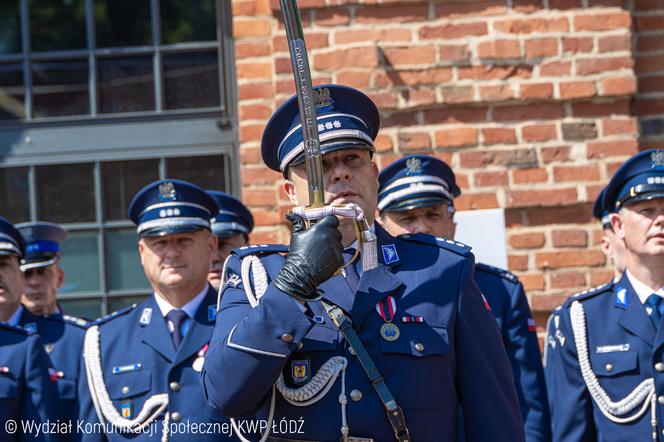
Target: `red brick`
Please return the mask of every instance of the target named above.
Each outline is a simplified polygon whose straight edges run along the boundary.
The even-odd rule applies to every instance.
[[[636,101],[636,115],[651,115],[664,113],[664,103],[660,98],[654,99],[643,99],[643,98]]]
[[[459,67],[457,70],[459,79],[462,80],[466,79],[481,80],[505,80],[511,78],[530,78],[532,74],[532,66],[522,65],[491,65],[484,65],[465,67]]]
[[[640,16],[636,18],[635,23],[636,32],[653,31],[660,30],[664,29],[664,15],[656,15]]]
[[[459,104],[472,103],[474,100],[474,90],[472,86],[448,86],[441,88],[444,103],[451,104]]]
[[[543,275],[539,273],[535,274],[525,274],[518,276],[523,285],[526,292],[540,290],[544,290],[545,287]]]
[[[406,106],[411,107],[427,106],[436,103],[435,91],[432,89],[421,87],[423,88],[412,88],[405,90],[401,91],[400,94],[403,98],[406,103]]]
[[[528,269],[528,255],[508,255],[508,268],[512,271],[523,271]],[[524,282],[522,278],[520,277],[521,281]]]
[[[419,32],[420,39],[442,39],[459,38],[473,36],[486,35],[488,32],[487,26],[485,22],[474,22],[470,23],[453,23],[437,26],[424,26]]]
[[[567,61],[553,61],[549,62],[540,64],[540,72],[541,76],[550,76],[559,77],[571,74],[570,73],[571,67],[571,62]]]
[[[289,57],[274,57],[275,72],[278,74],[292,74],[292,70],[291,61]]]
[[[429,133],[412,133],[402,132],[398,134],[398,145],[400,149],[408,150],[415,149],[425,149],[431,147],[431,141]]]
[[[269,43],[265,42],[248,42],[240,40],[236,42],[235,47],[235,54],[237,59],[240,59],[253,57],[266,56],[271,54],[271,49]]]
[[[553,85],[550,83],[534,83],[530,84],[520,84],[520,95],[522,99],[547,99],[553,97]]]
[[[580,272],[552,272],[550,275],[551,288],[555,289],[566,288],[585,287],[585,278],[584,273]]]
[[[242,100],[258,99],[260,98],[265,99],[274,97],[274,88],[271,82],[266,82],[262,83],[258,83],[240,84],[238,87],[238,91],[239,99]]]
[[[587,159],[595,159],[613,156],[631,155],[637,152],[638,146],[636,140],[630,139],[629,140],[596,142],[589,142],[587,145]]]
[[[551,232],[552,238],[552,242],[553,246],[557,248],[566,247],[586,247],[588,244],[588,236],[586,231],[576,229],[574,230],[554,230]]]
[[[415,4],[411,3],[406,5],[392,5],[388,7],[377,7],[373,6],[361,8],[356,11],[355,17],[356,23],[383,23],[388,24],[413,22],[426,20],[428,17],[428,5],[424,4]]]
[[[588,6],[592,8],[593,7],[608,7],[621,8],[626,5],[625,4],[624,0],[588,0]]]
[[[573,53],[581,53],[592,52],[594,46],[594,42],[592,37],[563,37],[563,51]]]
[[[319,53],[314,56],[314,68],[320,70],[332,70],[345,68],[351,66],[358,68],[362,67],[371,68],[378,66],[378,62],[377,49],[372,46],[367,47],[361,47],[341,49],[325,53]]]
[[[604,265],[605,261],[605,256],[600,250],[579,250],[577,251],[568,251],[544,252],[535,254],[536,267],[542,269],[555,269],[569,267],[595,267]]]
[[[507,227],[538,226],[550,226],[554,224],[578,224],[597,223],[592,214],[592,204],[588,203],[578,203],[557,207],[532,207],[517,209],[506,209],[506,223]],[[514,218],[518,215],[519,218]]]
[[[491,85],[487,86],[481,85],[479,87],[480,99],[483,101],[505,101],[511,99],[515,97],[514,91],[511,84],[503,84],[501,85]]]
[[[537,166],[537,154],[535,149],[530,149],[523,148],[511,150],[501,150],[491,151],[485,150],[470,152],[465,152],[460,154],[460,163],[463,168],[480,168],[489,165],[494,165],[503,166],[509,168],[531,168]]]
[[[361,89],[365,89],[369,87],[371,78],[371,72],[367,71],[341,71],[337,73],[337,83],[352,87]]]
[[[241,146],[240,151],[240,161],[242,165],[262,165],[262,160],[261,151],[259,147],[249,147],[245,146]]]
[[[614,163],[607,162],[606,165],[607,175],[609,176],[613,176],[613,175],[622,164],[622,160],[621,162],[612,162]]]
[[[383,115],[381,119],[381,128],[384,129],[391,127],[395,127],[399,128],[419,125],[420,112],[407,109]]]
[[[572,103],[572,112],[574,117],[602,117],[608,115],[618,115],[623,114],[627,115],[631,113],[630,104],[629,100],[624,100],[620,101],[615,101],[599,103],[587,102]]]
[[[350,17],[348,9],[336,8],[326,8],[324,9],[320,9],[315,11],[315,23],[319,26],[327,27],[330,26],[336,26],[347,25],[350,21]]]
[[[437,3],[435,12],[437,17],[445,17],[452,18],[468,16],[476,17],[481,16],[498,15],[504,13],[506,10],[505,2],[501,0],[492,0],[490,1],[475,1],[471,2],[465,1],[456,1],[440,3]]]
[[[567,188],[569,189],[541,190],[507,190],[507,207],[521,207],[544,206],[559,206],[573,203],[577,201],[577,192],[575,188]]]
[[[282,175],[264,167],[250,168],[244,167],[241,171],[241,180],[243,186],[250,185],[261,185],[272,184],[283,178]]]
[[[494,29],[499,32],[503,32],[521,34],[534,33],[567,32],[569,27],[568,24],[567,19],[562,17],[548,19],[536,18],[516,19],[502,20],[494,22]]]
[[[543,183],[548,181],[548,174],[546,169],[542,168],[530,168],[526,169],[517,169],[511,171],[512,176],[512,180],[514,184],[530,184]]]
[[[278,204],[277,194],[275,189],[268,189],[244,188],[242,194],[242,201],[245,205],[250,206],[270,206]]]
[[[597,128],[594,122],[573,122],[568,123],[562,123],[562,129],[563,139],[567,141],[574,140],[584,140],[597,138]]]
[[[393,47],[388,47],[383,49],[383,53],[388,64],[394,66],[420,64],[429,64],[435,62],[436,58],[436,51],[433,45],[429,45],[427,46]]]
[[[383,134],[379,134],[374,142],[374,146],[377,152],[387,152],[392,151],[393,145],[392,138]]]
[[[514,129],[510,128],[482,128],[483,145],[506,144],[516,144],[516,134]]]
[[[635,0],[635,10],[640,11],[653,10],[664,9],[664,7],[661,2],[661,0]]]
[[[239,107],[239,117],[240,121],[253,120],[255,119],[267,121],[271,117],[273,110],[270,106],[257,104],[245,105],[241,104]]]
[[[461,45],[442,45],[440,49],[440,57],[441,61],[446,62],[452,62],[465,61],[469,59],[471,54],[467,44],[463,44]]]
[[[257,208],[252,208],[252,213],[256,226],[271,226],[284,222],[281,214],[273,210],[268,210]]]
[[[394,28],[383,28],[379,29],[354,29],[337,31],[334,35],[334,41],[337,45],[353,43],[364,43],[380,41],[385,42],[410,41],[412,37],[410,29]],[[309,49],[309,37],[307,34],[307,49]]]
[[[468,147],[477,145],[478,137],[477,129],[473,128],[457,128],[453,129],[446,129],[435,132],[435,142],[437,147]]]
[[[236,65],[237,76],[245,80],[268,79],[272,77],[272,64],[267,62],[261,63],[252,62],[248,63],[242,63],[238,62]]]
[[[233,36],[238,39],[245,37],[266,37],[270,35],[271,29],[270,21],[267,19],[249,19],[245,17],[240,18],[236,17],[233,20]]]
[[[480,187],[487,187],[506,186],[508,183],[508,176],[507,172],[503,171],[494,171],[490,172],[476,172],[474,175],[474,182],[475,186]]]
[[[534,39],[526,40],[525,45],[525,53],[527,58],[532,58],[552,56],[557,55],[559,51],[558,44],[558,40],[555,38],[544,38],[542,39]]]
[[[538,232],[529,232],[531,233],[514,234],[510,235],[509,240],[509,244],[512,248],[519,249],[538,249],[543,247],[545,243],[545,237],[544,233]]]
[[[264,127],[264,124],[255,125],[244,125],[240,127],[239,134],[239,141],[242,143],[252,141],[258,141],[261,139]]]
[[[581,0],[549,0],[549,8],[552,10],[557,10],[576,9],[582,7]]]
[[[520,44],[518,40],[492,40],[479,43],[477,49],[478,57],[482,59],[488,58],[493,59],[508,59],[519,58],[521,54]]]
[[[664,91],[664,76],[660,75],[656,76],[648,77],[642,78],[644,77],[639,78],[638,83],[638,89],[641,93],[654,92],[659,92]],[[660,38],[663,42],[664,42],[664,38]]]
[[[559,86],[560,88],[560,95],[561,99],[569,100],[570,99],[586,98],[594,96],[596,93],[595,89],[595,85],[593,81],[575,81],[571,82],[561,82]]]
[[[287,234],[288,231],[284,228],[278,228],[276,231],[273,227],[268,230],[263,230],[258,228],[252,231],[250,235],[249,242],[251,244],[284,244],[286,241],[286,237],[290,235]]]
[[[614,57],[612,58],[597,58],[576,60],[576,73],[579,75],[588,75],[602,73],[609,71],[632,68],[634,64],[632,57]]]
[[[376,105],[380,109],[395,109],[398,103],[397,98],[395,93],[391,92],[369,92],[367,93],[370,98]]]
[[[488,193],[464,193],[459,197],[455,199],[455,207],[459,210],[476,210],[498,208],[499,206],[495,192]]]
[[[425,124],[440,124],[462,122],[466,123],[486,121],[487,117],[487,109],[479,107],[448,107],[446,108],[441,108],[428,110],[424,112],[424,120]]]
[[[664,71],[664,58],[660,55],[653,55],[649,56],[638,56],[636,59],[636,63],[635,70],[637,74],[646,74]]]
[[[542,160],[544,164],[548,164],[554,162],[564,162],[570,160],[571,146],[557,146],[555,147],[545,147],[541,149],[541,154]]]
[[[602,122],[603,132],[603,136],[618,135],[637,135],[637,124],[635,119],[622,119],[620,120],[605,120]]]
[[[556,119],[563,118],[565,114],[564,107],[560,104],[552,104],[543,103],[539,104],[534,104],[512,105],[495,107],[493,115],[495,121],[531,120],[538,119]]]
[[[553,140],[557,138],[557,133],[556,126],[551,124],[538,124],[534,125],[530,125],[522,127],[522,136],[525,141],[529,142],[544,141]]]
[[[533,13],[542,9],[543,7],[542,0],[513,0],[512,8],[516,12],[530,14],[528,13]]]
[[[631,50],[631,40],[629,35],[619,35],[617,36],[610,36],[602,37],[598,38],[598,49],[600,53]]]
[[[664,39],[659,35],[637,35],[637,45],[636,43],[637,53],[650,52],[659,50],[664,49]]]
[[[606,78],[601,80],[599,85],[600,91],[600,95],[605,96],[635,95],[637,91],[636,78],[629,76],[631,77]]]
[[[594,287],[608,282],[612,280],[614,276],[613,270],[594,270],[590,272],[590,279],[589,286]]]
[[[328,47],[329,45],[328,39],[329,35],[328,33],[318,33],[306,32],[306,44],[307,50],[318,49]],[[278,35],[273,37],[273,44],[275,52],[289,52],[288,41],[285,35]]]
[[[599,171],[597,165],[588,165],[586,166],[565,166],[555,167],[553,170],[554,181],[559,182],[576,182],[580,180],[589,181],[598,181],[600,178]]]
[[[439,67],[435,68],[412,70],[397,70],[386,72],[375,73],[374,82],[375,87],[379,88],[383,88],[391,86],[410,86],[432,84],[437,84],[449,82],[452,78],[452,69],[448,67]]]
[[[617,12],[601,14],[592,14],[576,15],[573,20],[574,30],[577,31],[593,31],[593,32],[610,30],[623,28],[628,30],[631,26],[631,16],[629,12],[625,11]]]

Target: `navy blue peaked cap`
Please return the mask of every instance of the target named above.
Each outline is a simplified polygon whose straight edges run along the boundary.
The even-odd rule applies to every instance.
[[[322,154],[338,150],[352,148],[362,148],[373,152],[373,142],[377,135],[380,125],[379,111],[371,99],[357,89],[339,85],[321,85],[314,88],[315,105]],[[297,97],[293,96],[277,109],[267,124],[262,137],[261,146],[263,161],[271,170],[286,172],[288,166],[298,164],[304,161],[303,139]]]
[[[0,255],[14,255],[18,257],[22,257],[25,251],[25,241],[21,234],[11,222],[5,218],[0,216]]]
[[[210,230],[210,220],[218,212],[219,208],[214,198],[201,188],[189,182],[171,179],[157,181],[147,185],[135,195],[129,207],[129,217],[137,226],[137,233],[143,237],[150,237],[191,232],[203,229]]]
[[[606,187],[602,189],[602,190],[597,197],[593,205],[592,212],[593,210],[593,216],[601,222],[603,227],[610,227],[611,224],[609,215],[613,212],[609,210],[604,205],[604,199],[606,192]]]
[[[379,175],[378,206],[379,212],[388,211],[405,211],[420,207],[424,207],[441,204],[453,204],[453,200],[461,194],[461,189],[457,186],[454,172],[446,163],[432,156],[426,155],[411,155],[399,159],[382,170]]]
[[[607,187],[603,202],[604,206],[610,210],[616,211],[625,206],[640,201],[658,198],[664,198],[664,150],[649,149],[636,154],[623,163],[611,179]]]
[[[211,228],[213,233],[219,237],[227,237],[236,234],[241,233],[247,236],[253,230],[254,224],[254,220],[252,215],[245,205],[241,201],[230,195],[220,191],[206,190],[216,201],[219,207],[218,212],[213,217],[211,221]]]
[[[67,231],[59,225],[53,223],[40,221],[17,224],[16,227],[24,238],[26,244],[25,253],[21,262],[21,270],[25,271],[34,268],[48,267],[58,261],[60,253],[60,244],[67,238]]]

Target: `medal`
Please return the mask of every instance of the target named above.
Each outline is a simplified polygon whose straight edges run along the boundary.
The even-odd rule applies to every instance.
[[[205,353],[206,353],[209,346],[209,344],[207,344],[198,352],[197,356],[192,365],[192,368],[197,372],[201,372],[203,368],[204,363],[204,359]]]
[[[384,300],[379,301],[376,305],[376,310],[384,321],[384,323],[380,328],[380,334],[383,339],[390,342],[398,340],[400,336],[400,331],[397,325],[392,322],[396,314],[397,308],[395,299],[391,296],[387,296]]]
[[[398,340],[400,336],[400,331],[398,327],[394,324],[390,322],[387,322],[382,325],[380,329],[380,333],[383,339],[390,342]]]

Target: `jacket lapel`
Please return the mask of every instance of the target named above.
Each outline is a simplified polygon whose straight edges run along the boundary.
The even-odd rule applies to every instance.
[[[173,365],[178,365],[200,351],[210,341],[214,328],[216,316],[216,291],[210,286],[208,286],[208,291],[205,297],[199,306],[176,355]]]
[[[626,274],[625,273],[614,289],[615,295],[615,307],[625,310],[619,320],[619,324],[630,333],[640,338],[648,345],[652,347],[655,341],[656,331],[640,300],[632,287]],[[626,301],[627,305],[625,306],[625,297],[627,297]]]
[[[168,331],[167,325],[154,298],[154,294],[140,306],[140,317],[139,326],[142,327],[141,338],[143,342],[154,349],[170,362],[172,362],[175,356],[175,350],[172,339]],[[146,310],[151,309],[149,314]],[[149,323],[147,320],[149,316]]]

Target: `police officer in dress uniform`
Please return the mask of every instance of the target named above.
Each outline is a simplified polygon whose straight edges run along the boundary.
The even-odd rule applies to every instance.
[[[350,261],[356,238],[352,221],[328,216],[305,231],[301,218],[290,215],[292,234],[289,250],[282,246],[256,245],[232,251],[219,316],[204,368],[203,381],[208,402],[222,414],[233,417],[254,413],[257,419],[273,418],[272,441],[396,440],[395,431],[385,412],[385,390],[378,396],[360,362],[367,360],[355,344],[351,349],[316,297],[340,307],[352,320],[353,335],[357,335],[386,384],[373,374],[376,384],[387,387],[402,410],[409,433],[398,440],[456,440],[458,432],[457,410],[461,403],[466,410],[466,433],[469,441],[523,441],[523,423],[508,361],[492,314],[472,279],[473,257],[466,245],[425,235],[405,235],[395,238],[374,223],[379,264],[363,272],[360,260]],[[378,169],[372,160],[373,142],[379,129],[379,113],[373,102],[359,90],[337,85],[315,87],[317,121],[323,156],[326,203],[360,205],[369,223],[373,223],[376,206]],[[297,101],[294,96],[282,105],[267,124],[262,141],[263,160],[271,169],[285,173],[284,190],[295,205],[307,204],[307,187]],[[342,275],[332,276],[345,259],[350,263]]]
[[[201,188],[190,183],[173,179],[154,182],[142,189],[134,198],[129,207],[129,217],[137,226],[139,255],[147,278],[155,293],[142,303],[114,313],[91,324],[86,334],[84,346],[84,365],[87,376],[80,384],[81,396],[81,420],[91,424],[102,423],[107,427],[107,435],[96,431],[83,434],[83,440],[225,440],[229,433],[220,425],[224,423],[205,403],[199,378],[216,317],[216,292],[207,282],[207,275],[218,242],[210,229],[210,220],[219,209],[215,200]]]
[[[206,191],[214,198],[219,206],[219,210],[211,221],[211,230],[218,239],[218,246],[217,253],[213,259],[212,265],[208,277],[208,282],[218,291],[221,283],[223,266],[232,249],[247,245],[249,240],[249,235],[253,229],[254,225],[253,216],[243,203],[234,197],[223,192],[211,190]]]
[[[598,196],[593,206],[593,216],[601,222],[602,228],[601,249],[613,266],[614,270],[614,282],[619,281],[625,271],[626,249],[625,242],[616,235],[611,224],[610,214],[614,211],[604,205],[604,196],[606,193],[606,186]]]
[[[611,209],[610,219],[614,233],[626,244],[626,270],[620,279],[572,296],[554,313],[547,337],[548,350],[545,370],[551,409],[554,441],[664,441],[664,329],[660,321],[664,307],[664,229],[664,150],[647,150],[634,155],[619,168],[608,184],[603,201],[604,206]]]
[[[20,269],[24,272],[26,282],[21,304],[15,312],[19,325],[39,334],[52,363],[58,380],[57,385],[62,405],[62,419],[74,423],[77,417],[77,384],[80,377],[80,364],[77,355],[81,354],[87,322],[81,319],[62,314],[56,300],[57,290],[62,286],[64,279],[64,271],[58,266],[60,245],[68,233],[61,227],[52,223],[38,221],[16,225],[26,244],[26,252],[21,260]]]
[[[487,300],[496,319],[511,364],[525,426],[526,440],[530,442],[551,440],[549,412],[541,356],[534,323],[523,286],[516,276],[508,271],[483,264],[478,262],[475,266],[475,281]],[[454,220],[454,199],[462,193],[456,183],[455,174],[445,162],[428,155],[412,155],[399,159],[379,173],[378,206],[381,225],[393,235],[409,233],[424,233],[443,238],[454,239],[456,224]]]
[[[7,219],[0,217],[0,441],[47,440],[56,440],[61,439],[54,434],[41,434],[24,432],[20,422],[42,423],[47,421],[58,422],[60,408],[54,372],[39,336],[28,330],[18,327],[18,318],[16,314],[24,287],[24,277],[19,267],[19,260],[25,249],[25,243],[21,235]],[[12,426],[11,421],[15,422],[17,427]]]

